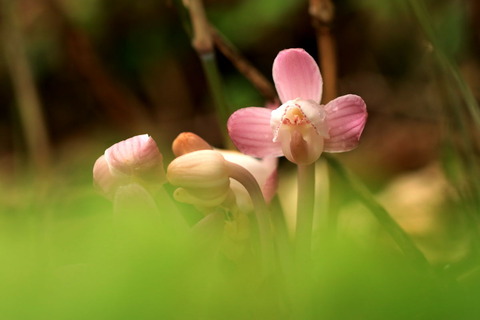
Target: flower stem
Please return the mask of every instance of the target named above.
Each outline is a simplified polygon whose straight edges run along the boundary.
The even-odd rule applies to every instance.
[[[331,32],[331,26],[334,18],[335,8],[332,0],[309,0],[309,13],[312,19],[312,24],[316,32],[317,44],[319,55],[320,68],[324,79],[324,87],[323,102],[326,103],[337,97],[337,70],[336,47],[335,40]]]
[[[205,73],[210,91],[212,96],[217,116],[219,121],[220,129],[222,133],[226,147],[228,147],[231,145],[229,137],[226,128],[227,121],[230,113],[229,109],[226,102],[222,87],[222,83],[220,73],[217,66],[214,52],[213,51],[209,53],[202,53],[200,57],[203,69]]]
[[[309,262],[310,258],[311,250],[313,223],[314,200],[315,188],[315,163],[307,165],[298,165],[298,178],[297,201],[296,241],[295,246],[295,254],[297,265],[298,266]]]
[[[224,138],[225,145],[230,147],[231,143],[226,128],[226,124],[230,113],[226,101],[222,87],[221,77],[216,62],[212,36],[208,19],[206,15],[202,0],[191,0],[184,3],[190,14],[190,18],[193,31],[192,38],[192,46],[196,51],[200,58],[203,70],[206,76],[208,85],[218,117],[220,129]]]
[[[273,262],[274,250],[272,235],[272,230],[269,218],[269,212],[261,190],[253,175],[243,167],[232,162],[226,161],[230,177],[241,183],[247,190],[252,200],[257,221],[259,230],[259,235],[261,251],[262,263],[265,271],[269,270]]]

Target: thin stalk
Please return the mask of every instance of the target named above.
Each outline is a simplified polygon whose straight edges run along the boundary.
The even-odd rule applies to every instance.
[[[2,10],[2,23],[1,27],[2,31],[3,49],[7,67],[12,80],[23,131],[31,160],[37,171],[44,172],[48,169],[51,156],[50,144],[39,97],[34,81],[32,72],[27,59],[25,46],[20,28],[18,19],[19,15],[15,11],[17,2],[10,0],[2,0],[0,3]]]
[[[231,145],[226,128],[226,125],[230,111],[227,105],[222,86],[221,77],[216,62],[212,36],[211,34],[210,27],[204,8],[202,0],[191,0],[183,2],[189,11],[192,28],[193,29],[192,46],[196,51],[200,58],[204,72],[206,76],[209,88],[218,118],[221,131],[226,145]]]
[[[226,161],[230,177],[241,183],[246,189],[251,197],[258,225],[261,251],[262,264],[264,268],[264,271],[270,270],[274,258],[274,250],[271,224],[269,217],[269,211],[264,199],[262,192],[254,176],[247,170],[243,167],[232,162]]]
[[[307,165],[298,165],[298,170],[297,207],[295,245],[295,254],[297,265],[300,266],[310,261],[313,226],[314,201],[315,189],[315,163]]]
[[[309,308],[309,294],[311,287],[311,270],[310,266],[311,260],[311,255],[314,211],[315,179],[315,163],[307,165],[297,165],[297,178],[298,182],[297,191],[297,204],[296,227],[294,247],[294,274],[292,278],[293,282],[286,280],[290,288],[289,291],[292,295],[292,310],[296,318],[301,319],[310,319]]]
[[[329,164],[346,183],[351,186],[352,190],[355,192],[359,199],[374,215],[382,226],[390,235],[404,254],[412,259],[412,261],[428,270],[430,266],[427,260],[421,251],[416,246],[409,236],[396,222],[389,214],[385,208],[377,202],[365,186],[335,158],[326,155],[325,157]]]
[[[280,264],[281,269],[283,270],[284,274],[289,274],[292,266],[292,248],[291,243],[289,237],[287,225],[285,219],[285,215],[277,194],[272,200],[270,204],[271,216],[274,232],[273,236],[276,247],[277,256]]]
[[[335,40],[331,32],[331,27],[334,17],[335,8],[333,2],[330,0],[310,0],[309,5],[309,13],[312,19],[312,24],[316,32],[317,46],[318,48],[320,68],[324,79],[324,91],[322,99],[322,103],[326,103],[337,97],[337,68],[336,47]]]
[[[210,26],[210,30],[215,45],[224,56],[231,61],[231,62],[244,77],[249,80],[252,84],[264,98],[266,101],[275,102],[278,98],[275,89],[272,83],[257,69],[250,63],[228,39],[212,26]]]
[[[203,69],[207,79],[209,89],[212,96],[216,112],[219,121],[220,129],[224,138],[224,142],[227,147],[231,145],[231,143],[227,131],[226,126],[230,111],[227,105],[223,90],[221,77],[217,65],[214,52],[213,51],[210,53],[202,53],[200,57]]]

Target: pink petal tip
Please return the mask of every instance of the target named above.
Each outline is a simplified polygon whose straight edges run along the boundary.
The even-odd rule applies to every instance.
[[[323,81],[317,63],[307,52],[302,49],[287,49],[280,52],[275,59],[273,65],[273,77],[278,94],[282,103],[298,98],[306,100],[312,100],[319,103],[322,95],[322,87]]]
[[[339,97],[328,103],[325,107],[330,138],[325,140],[324,152],[343,152],[351,150],[357,147],[366,122],[367,116],[366,105],[362,98],[356,95],[349,94]]]

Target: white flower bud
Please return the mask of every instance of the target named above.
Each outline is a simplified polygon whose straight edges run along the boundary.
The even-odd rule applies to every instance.
[[[185,154],[177,158],[171,162],[167,169],[167,179],[173,185],[181,187],[175,192],[174,197],[179,201],[201,206],[215,206],[221,204],[226,198],[230,189],[230,185],[229,172],[224,158],[219,152],[211,150],[201,150]]]

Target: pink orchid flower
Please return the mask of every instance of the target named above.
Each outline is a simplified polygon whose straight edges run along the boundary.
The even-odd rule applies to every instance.
[[[282,105],[274,110],[266,108],[254,107],[245,108],[238,110],[230,116],[227,126],[231,138],[239,150],[246,154],[261,158],[272,156],[284,156],[292,162],[302,165],[311,164],[319,158],[322,152],[343,152],[351,150],[357,146],[366,121],[367,115],[365,102],[359,96],[350,94],[339,97],[324,105],[320,104],[322,93],[322,79],[318,66],[313,58],[302,49],[285,49],[278,54],[273,64],[273,78]]]

